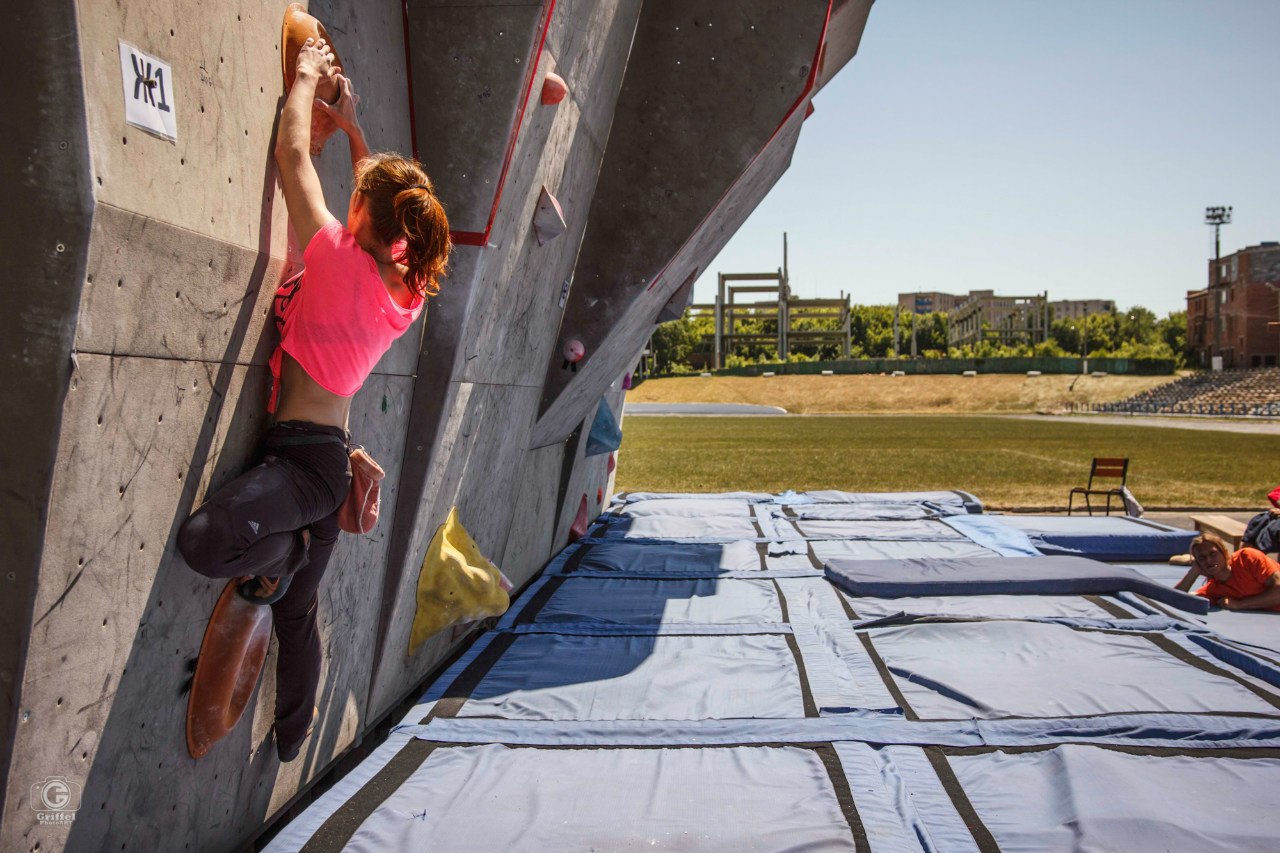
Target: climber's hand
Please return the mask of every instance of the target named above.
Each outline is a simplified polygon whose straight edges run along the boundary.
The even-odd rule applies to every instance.
[[[319,97],[315,101],[315,108],[329,117],[337,127],[350,135],[359,125],[356,109],[361,97],[355,93],[349,78],[339,73],[336,77],[339,91],[338,100],[333,104],[329,104]]]
[[[340,69],[333,65],[333,53],[331,47],[322,39],[317,40],[308,38],[299,51],[297,61],[296,69],[298,77],[308,77],[317,81],[338,74]]]

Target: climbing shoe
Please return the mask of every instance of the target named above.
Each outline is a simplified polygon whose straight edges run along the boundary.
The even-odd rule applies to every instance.
[[[291,578],[288,574],[274,577],[260,576],[249,576],[237,586],[237,590],[240,596],[251,603],[258,605],[270,605],[279,601],[286,594]]]
[[[318,706],[313,706],[313,717],[300,742],[289,747],[285,747],[277,738],[276,742],[277,752],[279,759],[282,763],[287,763],[296,759],[300,753],[301,747],[314,731],[318,718]]]

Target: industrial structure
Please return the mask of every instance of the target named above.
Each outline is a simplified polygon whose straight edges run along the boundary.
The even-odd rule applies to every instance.
[[[783,265],[772,273],[719,273],[716,302],[688,305],[691,310],[700,314],[710,313],[714,319],[714,332],[708,341],[712,346],[712,366],[717,369],[725,366],[727,358],[741,349],[755,345],[772,345],[778,361],[787,362],[796,346],[817,346],[830,345],[838,348],[840,357],[849,358],[851,353],[851,297],[843,293],[836,299],[803,299],[793,296],[790,284],[786,237],[784,233],[783,246]],[[738,301],[738,296],[747,294],[768,294],[774,298],[747,302]],[[760,330],[772,327],[772,332],[743,329],[748,322]]]
[[[1040,343],[1048,339],[1049,319],[1047,294],[1028,296],[996,296],[992,290],[974,290],[948,313],[948,346],[963,346],[989,341],[1004,345]]]

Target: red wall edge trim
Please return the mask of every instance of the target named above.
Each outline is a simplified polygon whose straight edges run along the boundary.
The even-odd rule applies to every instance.
[[[556,0],[548,0],[536,48],[530,53],[529,72],[519,110],[511,131],[502,169],[481,244],[487,244],[497,212],[521,127],[538,69]]]
[[[488,232],[470,232],[450,231],[450,241],[455,245],[484,246],[487,245]]]
[[[483,246],[487,244],[497,212],[521,127],[540,62],[556,0],[547,0],[546,7],[536,45],[531,52],[528,65],[529,69],[518,111],[510,132],[502,168],[484,232],[451,231],[450,236],[453,243],[463,245]],[[414,158],[418,160],[419,152],[417,140],[412,81],[411,48],[409,37],[409,23],[408,0],[402,0],[402,10],[412,147]]]
[[[681,245],[648,286],[646,292],[655,288],[667,271],[671,263],[698,233],[721,206],[729,195],[759,158],[770,146],[798,108],[811,94],[816,83],[819,62],[825,45],[834,0],[829,0],[823,25],[808,76],[803,90],[781,120],[767,141],[754,155],[739,175],[729,186],[711,209],[698,224],[685,242]]]

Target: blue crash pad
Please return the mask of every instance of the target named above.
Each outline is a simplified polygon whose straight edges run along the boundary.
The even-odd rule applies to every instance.
[[[884,560],[850,560],[837,558],[825,560],[825,574],[829,580],[852,595],[885,598],[934,595],[990,595],[994,594],[1077,595],[1134,592],[1192,613],[1203,614],[1209,612],[1207,599],[1168,588],[1127,567],[1109,565],[1078,557],[981,557],[977,558],[956,558]]]
[[[994,519],[1026,534],[1040,552],[1049,555],[1074,555],[1109,561],[1164,561],[1175,555],[1187,553],[1190,542],[1199,534],[1146,520],[1123,516],[1038,516],[1004,515]]]

